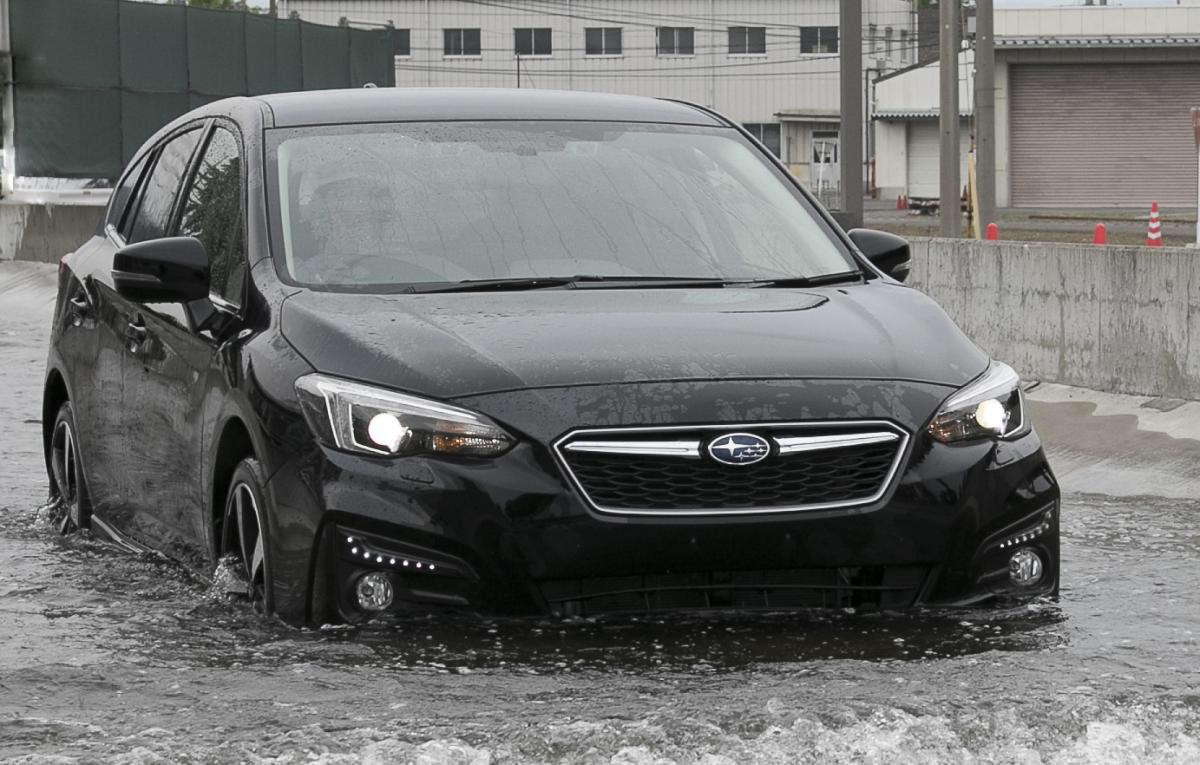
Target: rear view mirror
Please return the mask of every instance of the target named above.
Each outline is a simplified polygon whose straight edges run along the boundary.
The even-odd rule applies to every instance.
[[[909,276],[911,262],[909,243],[901,237],[887,232],[867,229],[853,229],[848,232],[849,237],[870,262],[890,277],[902,282]]]
[[[182,303],[205,298],[209,295],[209,260],[203,244],[193,237],[173,237],[144,241],[124,247],[114,255],[112,274],[115,288],[119,294],[134,301],[146,303]]]

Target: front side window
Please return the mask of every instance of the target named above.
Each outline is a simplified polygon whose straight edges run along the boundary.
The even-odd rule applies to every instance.
[[[781,127],[779,123],[751,123],[742,125],[770,151],[777,157],[781,157]]]
[[[657,54],[662,55],[694,55],[694,27],[657,27]]]
[[[184,200],[180,222],[180,235],[196,237],[204,246],[210,261],[211,292],[231,304],[241,305],[245,276],[245,246],[240,152],[237,138],[225,128],[217,128],[210,139]]]
[[[551,37],[553,31],[549,28],[519,28],[514,30],[514,47],[516,55],[541,56],[550,56],[552,52]]]
[[[444,29],[444,56],[481,56],[481,34],[479,28],[455,28],[453,29]]]
[[[279,270],[289,281],[317,288],[391,292],[482,279],[565,277],[580,274],[614,277],[662,277],[752,279],[817,276],[857,270],[783,172],[733,129],[602,122],[454,122],[314,127],[272,131],[268,151],[270,193],[279,223],[274,251],[283,255]]]
[[[766,27],[754,27],[738,26],[728,28],[729,45],[728,50],[729,54],[766,54]]]
[[[144,172],[148,158],[153,154],[151,152],[144,155],[132,166],[113,193],[109,205],[105,220],[106,224],[115,227],[121,235],[128,238],[128,229],[122,226],[123,219],[132,222],[132,215],[126,215],[127,209],[131,207],[131,202],[134,197],[134,192]]]
[[[801,54],[838,54],[838,26],[812,26],[810,27],[801,27]]]
[[[622,27],[608,27],[606,28],[585,28],[585,55],[592,56],[610,56],[622,54]]]
[[[154,165],[140,192],[140,200],[129,228],[128,242],[133,243],[167,236],[170,218],[182,181],[202,132],[200,128],[196,127],[174,137],[163,146]]]

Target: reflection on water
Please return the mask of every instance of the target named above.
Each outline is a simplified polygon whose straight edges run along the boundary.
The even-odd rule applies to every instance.
[[[485,620],[462,616],[389,617],[355,629],[298,630],[258,615],[154,556],[129,554],[85,534],[61,539],[29,512],[0,515],[0,758],[26,756],[133,762],[654,762],[1200,762],[1200,595],[1195,591],[1200,504],[1078,496],[1066,499],[1063,600],[1011,609],[898,613],[817,612],[743,616],[729,614],[587,620]]]

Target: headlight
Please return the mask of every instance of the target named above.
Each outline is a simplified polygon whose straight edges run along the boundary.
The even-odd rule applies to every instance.
[[[945,401],[929,425],[928,431],[933,438],[944,443],[949,443],[983,438],[1012,437],[1022,435],[1029,429],[1024,412],[1024,400],[1019,377],[1011,367],[1000,362],[993,362],[986,372]]]
[[[308,374],[296,380],[295,387],[306,420],[318,439],[329,446],[348,451],[393,457],[427,453],[462,456],[496,456],[508,450],[515,442],[514,438],[483,415],[443,403],[318,374]]]

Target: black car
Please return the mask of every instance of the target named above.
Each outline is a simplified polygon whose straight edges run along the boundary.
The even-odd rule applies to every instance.
[[[931,299],[904,284],[909,247],[893,235],[863,230],[844,232],[768,151],[730,120],[698,106],[644,98],[542,91],[377,89],[277,95],[219,101],[177,118],[138,150],[116,188],[99,231],[62,263],[44,394],[45,450],[61,529],[91,527],[131,547],[157,550],[195,570],[232,572],[227,588],[292,622],[355,621],[384,610],[454,607],[485,613],[581,615],[699,609],[896,608],[1019,600],[1057,594],[1059,489],[1027,416],[1018,375],[974,346]]]

